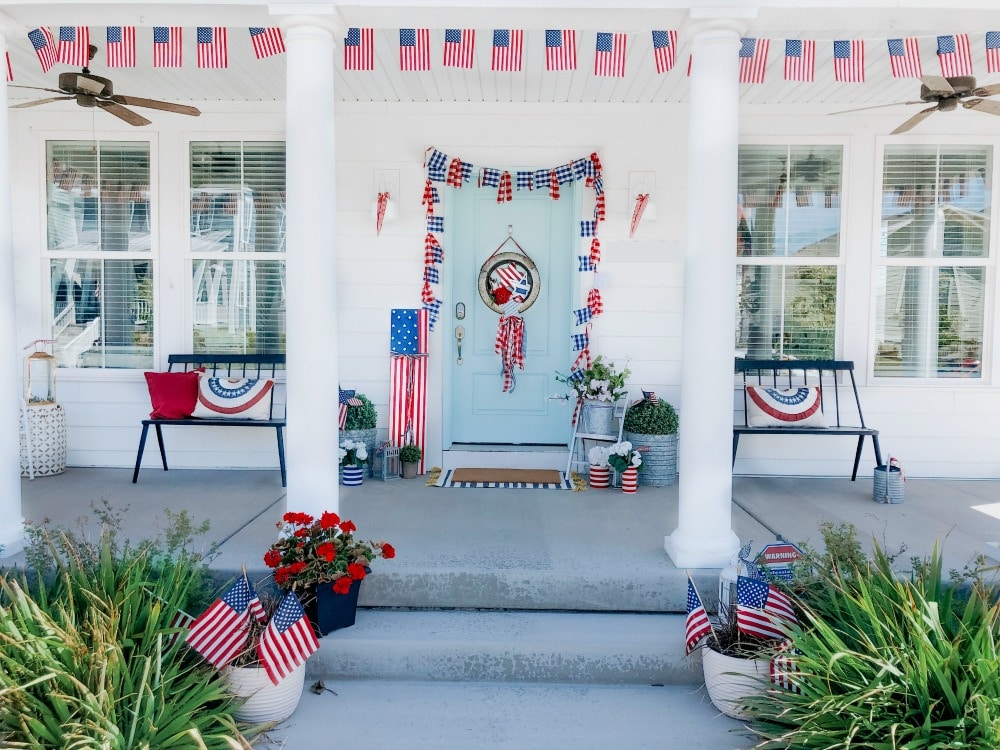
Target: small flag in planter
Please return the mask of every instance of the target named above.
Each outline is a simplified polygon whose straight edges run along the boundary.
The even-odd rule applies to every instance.
[[[217,600],[191,624],[186,642],[196,651],[219,670],[240,653],[246,643],[248,635],[247,626],[249,619],[256,610],[253,604],[255,599],[260,606],[256,594],[245,573],[237,579],[221,598]]]
[[[270,622],[261,637],[258,647],[258,657],[273,684],[278,684],[282,678],[287,676],[319,648],[319,642],[295,592],[289,592],[278,606]]]
[[[347,390],[339,389],[339,425],[340,429],[345,429],[347,415],[349,406],[362,406],[363,402],[355,396],[355,390]]]
[[[787,637],[787,625],[798,623],[790,598],[769,583],[738,575],[737,586],[737,626],[740,632],[750,635],[766,638],[783,639]]]
[[[690,653],[704,637],[712,633],[712,628],[706,611],[690,575],[688,575],[686,630],[685,636],[686,646],[686,654]]]

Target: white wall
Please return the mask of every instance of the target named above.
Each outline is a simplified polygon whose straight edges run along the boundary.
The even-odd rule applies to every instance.
[[[546,168],[597,150],[604,166],[608,219],[601,227],[604,315],[596,321],[591,350],[632,368],[632,388],[648,387],[677,405],[679,399],[687,107],[674,105],[351,105],[337,107],[337,215],[329,222],[338,239],[342,385],[366,393],[378,406],[380,427],[387,427],[389,309],[419,306],[425,227],[421,204],[424,151],[429,145],[482,166],[531,164]],[[1000,390],[989,383],[998,369],[997,326],[988,325],[986,375],[982,381],[887,384],[870,378],[869,310],[874,306],[869,268],[877,231],[877,155],[882,136],[904,117],[883,114],[834,118],[793,112],[747,110],[742,120],[744,142],[837,143],[844,145],[846,266],[840,308],[844,326],[839,355],[856,360],[867,422],[881,429],[884,450],[898,456],[911,476],[1000,477]],[[244,105],[214,112],[199,103],[206,112],[198,121],[171,115],[155,116],[151,127],[126,131],[151,137],[159,157],[153,182],[159,194],[157,300],[161,328],[157,356],[162,365],[168,352],[190,350],[189,274],[185,261],[187,216],[186,145],[189,139],[281,138],[282,116],[279,105],[263,108]],[[44,225],[42,189],[45,138],[91,138],[91,113],[65,104],[18,112],[12,117],[19,342],[45,336],[47,291],[40,252]],[[132,372],[60,371],[58,391],[69,421],[70,465],[132,466],[139,432],[138,422],[150,410],[142,374]],[[855,444],[849,438],[743,438],[737,473],[844,475],[849,473]],[[171,466],[277,466],[273,438],[267,431],[197,430],[190,436],[166,432]],[[910,141],[991,143],[1000,151],[1000,139],[977,135],[994,121],[975,112],[935,114]],[[378,239],[369,210],[375,169],[400,170],[399,220],[386,224]],[[428,465],[440,462],[441,364],[448,347],[444,322],[432,336]],[[655,171],[658,223],[644,223],[633,241],[626,238],[634,197],[627,194],[630,171]],[[98,137],[117,137],[125,131],[97,112]],[[156,467],[155,449],[147,451],[146,465]],[[320,325],[315,345],[324,345]],[[988,276],[996,292],[996,273]]]

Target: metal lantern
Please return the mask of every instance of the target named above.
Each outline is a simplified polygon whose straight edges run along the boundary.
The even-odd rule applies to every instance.
[[[54,356],[49,352],[39,348],[39,345],[46,346],[52,345],[53,341],[40,339],[33,342],[24,348],[34,347],[35,349],[26,359],[25,384],[25,400],[29,406],[34,406],[54,404],[56,399],[55,384],[56,368],[57,364]]]

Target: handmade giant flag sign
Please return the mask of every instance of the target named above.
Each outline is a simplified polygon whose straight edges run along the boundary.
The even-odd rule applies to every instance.
[[[474,62],[474,51],[475,29],[446,29],[443,50],[443,66],[448,67],[454,67],[472,69]]]
[[[217,600],[190,625],[186,643],[219,670],[230,662],[242,649],[248,638],[247,624],[251,615],[251,601],[257,598],[252,586],[244,573],[227,591],[223,597]]]
[[[893,77],[900,78],[922,78],[922,67],[919,52],[918,40],[914,37],[887,39],[887,44],[890,61],[890,65]]]
[[[374,70],[374,35],[373,28],[369,27],[360,28],[351,26],[344,41],[344,70]]]
[[[153,67],[182,67],[182,27],[170,27],[156,26],[153,30]]]
[[[794,81],[813,82],[815,66],[815,40],[787,39],[785,43],[784,80]]]
[[[833,42],[835,80],[842,82],[864,82],[865,78],[864,65],[864,40],[837,40]]]
[[[598,32],[596,40],[594,74],[598,76],[624,77],[625,73],[626,43],[627,35],[623,33],[614,33]]]
[[[749,38],[742,38],[739,54],[740,67],[739,72],[739,82],[744,83],[763,83],[766,68],[769,45],[769,39]]]
[[[996,31],[990,31],[986,33],[985,40],[987,72],[991,73],[1000,72],[1000,32]]]
[[[51,33],[47,27],[40,27],[28,32],[28,37],[34,49],[42,69],[43,73],[49,71],[56,61],[56,47],[55,42]]]
[[[295,592],[289,592],[278,606],[269,624],[261,636],[258,648],[258,657],[272,683],[276,685],[300,665],[319,648],[319,642]]]
[[[415,71],[430,70],[430,55],[429,28],[405,28],[399,30],[399,60],[400,70],[407,71]]]
[[[674,67],[676,59],[677,31],[671,30],[653,30],[651,33],[653,42],[655,67],[658,74],[670,71]]]
[[[545,31],[546,70],[573,70],[577,69],[576,34],[575,30],[549,30]]]
[[[686,646],[686,654],[690,653],[704,637],[713,631],[706,611],[692,580],[688,575],[686,630],[685,636]]]
[[[750,426],[759,427],[769,426],[814,427],[826,427],[826,422],[822,410],[822,392],[819,386],[804,386],[787,389],[780,389],[761,386],[747,386],[747,421]]]
[[[959,35],[937,36],[937,52],[943,77],[973,76],[973,70],[968,35],[963,34]]]
[[[136,62],[135,26],[107,26],[106,31],[106,41],[107,63],[108,67],[134,67]]]
[[[66,26],[60,26],[59,41],[57,53],[57,61],[63,63],[80,67],[87,67],[89,63],[89,28],[85,26],[80,27]]]
[[[199,68],[228,68],[227,40],[225,27],[197,27],[197,64]]]
[[[401,446],[411,442],[423,448],[425,443],[427,395],[427,353],[430,313],[429,309],[392,309],[391,314],[390,341],[390,371],[389,440],[395,445]],[[424,471],[424,455],[427,451],[423,451],[418,471]]]
[[[254,52],[257,59],[261,59],[285,52],[285,47],[280,28],[276,27],[249,27],[249,32]]]
[[[494,33],[491,60],[491,69],[495,71],[509,71],[513,72],[522,70],[523,42],[523,31],[512,29],[495,29]]]
[[[744,576],[738,576],[737,585],[737,626],[739,631],[749,635],[754,635],[759,637],[784,639],[787,635],[787,626],[796,624],[797,620],[791,600],[785,594],[769,583]]]

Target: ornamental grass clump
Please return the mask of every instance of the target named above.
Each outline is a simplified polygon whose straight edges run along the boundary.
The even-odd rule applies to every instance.
[[[794,636],[794,669],[791,679],[799,692],[776,689],[748,701],[755,718],[753,728],[762,738],[759,749],[872,748],[889,750],[944,749],[994,750],[1000,746],[1000,620],[996,589],[985,584],[978,569],[965,576],[942,577],[942,558],[937,546],[926,560],[916,560],[913,571],[904,576],[893,569],[893,557],[876,544],[870,558],[847,563],[851,550],[834,565],[812,567],[810,585],[800,591],[802,629]]]

